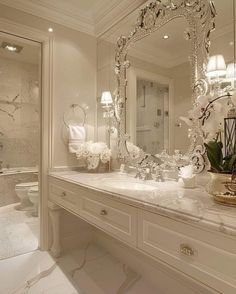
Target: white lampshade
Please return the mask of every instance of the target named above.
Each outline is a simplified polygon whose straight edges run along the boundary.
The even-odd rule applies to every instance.
[[[105,91],[102,93],[101,100],[101,104],[105,104],[107,105],[113,103],[113,101],[112,96],[110,91]]]
[[[226,66],[225,61],[223,55],[215,55],[210,57],[207,66],[207,71],[206,75],[211,78],[216,78],[220,76],[222,76],[226,74]]]
[[[226,76],[227,78],[231,79],[236,78],[236,65],[235,63],[231,63],[227,65]]]

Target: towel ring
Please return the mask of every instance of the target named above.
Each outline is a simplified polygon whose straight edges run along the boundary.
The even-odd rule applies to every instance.
[[[87,115],[87,114],[84,108],[78,104],[72,104],[70,107],[70,109],[68,111],[64,112],[63,119],[64,123],[67,128],[69,128],[69,125],[80,125],[84,126],[86,121]]]

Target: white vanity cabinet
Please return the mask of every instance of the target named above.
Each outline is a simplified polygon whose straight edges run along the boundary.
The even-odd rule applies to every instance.
[[[64,208],[93,225],[99,228],[115,238],[120,240],[155,259],[163,262],[170,266],[175,270],[179,271],[192,279],[197,283],[203,284],[209,287],[209,293],[236,294],[236,237],[202,227],[197,223],[189,223],[183,220],[178,220],[149,211],[144,206],[144,208],[122,202],[120,198],[116,198],[115,194],[84,186],[79,183],[74,183],[51,176],[49,178],[49,202],[55,204],[58,212],[58,207]],[[58,233],[53,235],[55,240],[53,240],[52,251],[55,255],[59,254],[59,248],[59,229],[55,227],[60,224],[58,222],[52,226]],[[49,205],[52,218],[54,222],[53,213],[55,206]]]
[[[138,244],[139,248],[153,256],[162,260],[188,275],[198,280],[207,285],[209,285],[223,293],[236,293],[236,241],[230,238],[225,238],[225,236],[200,229],[196,227],[155,214],[148,212],[140,211],[139,222],[139,239]]]
[[[132,245],[136,246],[137,242],[137,225],[138,209],[134,207],[123,204],[105,197],[103,193],[79,186],[79,185],[68,183],[67,182],[52,178],[50,181],[50,185],[49,200],[53,202],[67,210],[72,212],[92,224],[96,226],[115,237]]]

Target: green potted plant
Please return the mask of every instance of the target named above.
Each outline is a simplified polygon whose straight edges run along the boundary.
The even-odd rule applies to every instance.
[[[208,187],[208,193],[215,195],[229,195],[229,190],[227,187],[227,183],[231,182],[232,178],[232,174],[235,172],[236,166],[236,153],[229,156],[223,157],[223,145],[221,141],[214,140],[204,144],[206,148],[207,156],[209,160],[211,166],[209,172],[211,176],[211,180]]]

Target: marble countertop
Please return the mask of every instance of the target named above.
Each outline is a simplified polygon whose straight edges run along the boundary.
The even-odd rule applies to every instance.
[[[214,202],[213,198],[204,190],[208,180],[207,176],[198,178],[197,185],[195,189],[189,189],[181,188],[176,181],[171,181],[161,182],[147,181],[143,182],[142,180],[135,179],[133,175],[127,174],[122,174],[118,172],[104,173],[90,173],[71,171],[55,171],[50,173],[50,176],[62,179],[68,182],[75,183],[81,186],[105,193],[110,198],[156,213],[187,222],[213,229],[232,236],[236,236],[236,207],[231,207],[220,205]],[[122,185],[122,182],[129,183],[132,189]]]

